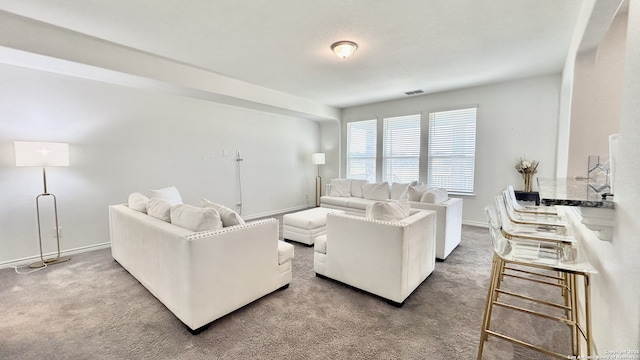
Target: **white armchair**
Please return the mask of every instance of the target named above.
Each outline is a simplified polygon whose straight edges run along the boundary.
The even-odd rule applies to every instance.
[[[412,210],[410,216],[400,221],[384,221],[343,214],[327,214],[327,234],[317,238],[314,247],[314,270],[317,276],[330,278],[381,297],[396,306],[402,306],[405,300],[435,269],[435,253],[436,215],[434,211]]]

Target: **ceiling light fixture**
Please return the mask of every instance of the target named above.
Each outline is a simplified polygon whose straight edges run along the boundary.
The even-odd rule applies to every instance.
[[[331,45],[332,51],[339,57],[345,59],[353,54],[359,46],[355,42],[349,41],[340,41]]]

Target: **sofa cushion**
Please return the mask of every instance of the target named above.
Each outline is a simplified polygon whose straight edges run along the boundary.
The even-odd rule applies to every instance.
[[[419,202],[428,203],[440,203],[444,202],[448,200],[448,190],[439,188],[435,188],[433,189],[429,189],[424,192]]]
[[[410,185],[413,186],[417,184],[417,180],[409,183],[401,183],[393,182],[391,186],[390,194],[390,198],[394,200],[400,200],[403,195],[407,189]]]
[[[320,201],[324,204],[336,206],[348,207],[349,202],[354,198],[347,197],[327,196],[323,196]]]
[[[147,214],[153,217],[167,222],[171,222],[170,215],[170,210],[173,205],[166,201],[160,198],[152,197],[147,203]]]
[[[368,183],[368,180],[352,179],[351,182],[350,192],[352,197],[357,197],[361,198],[363,197],[363,193],[362,186],[363,185]]]
[[[172,205],[182,204],[183,202],[180,194],[178,190],[173,186],[155,190],[151,190],[151,198],[157,198],[165,200]]]
[[[293,259],[294,255],[294,246],[281,240],[278,240],[278,261],[279,265],[281,265]]]
[[[361,198],[351,197],[347,203],[347,207],[355,209],[365,210],[369,204],[371,204],[375,201],[373,200]]]
[[[236,225],[240,225],[245,224],[245,222],[238,213],[231,209],[223,205],[215,203],[205,198],[201,198],[201,206],[206,207],[213,208],[217,210],[220,216],[223,226],[224,227]]]
[[[351,195],[350,185],[351,179],[332,179],[330,183],[330,191],[329,196],[346,197],[350,197]]]
[[[364,199],[379,200],[386,200],[390,198],[390,191],[389,186],[387,182],[382,182],[378,183],[369,183],[362,185]]]
[[[409,185],[406,190],[401,196],[401,198],[405,196],[406,196],[408,201],[412,201],[419,202],[423,194],[428,188],[425,184],[419,184],[417,185]]]
[[[411,209],[409,203],[405,201],[390,202],[386,201],[377,201],[367,207],[366,217],[371,219],[380,220],[392,221],[401,220],[407,218],[410,214]]]
[[[213,208],[204,208],[186,204],[181,204],[171,207],[170,213],[171,223],[177,226],[196,232],[211,230],[216,230],[222,228],[222,222],[219,214],[217,210]]]
[[[141,193],[135,192],[136,193],[131,193],[128,198],[128,207],[132,209],[143,213],[147,213],[147,203],[149,199]]]

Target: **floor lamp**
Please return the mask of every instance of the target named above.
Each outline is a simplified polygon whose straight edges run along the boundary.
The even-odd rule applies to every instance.
[[[64,143],[30,142],[14,141],[16,166],[33,166],[42,167],[44,191],[36,197],[36,203],[40,256],[40,261],[30,265],[31,268],[40,268],[47,265],[60,263],[70,260],[70,257],[61,257],[60,244],[60,229],[58,221],[57,202],[55,195],[47,191],[46,171],[46,167],[51,166],[69,166],[69,145]],[[49,259],[44,259],[42,241],[42,234],[40,216],[40,200],[44,197],[49,197],[50,195],[53,199],[55,224],[55,230],[57,242],[57,256]]]
[[[322,179],[320,175],[320,165],[326,164],[325,163],[325,154],[323,153],[314,153],[312,156],[312,162],[313,164],[318,166],[318,174],[316,178],[316,207],[320,207],[320,200],[322,185]]]

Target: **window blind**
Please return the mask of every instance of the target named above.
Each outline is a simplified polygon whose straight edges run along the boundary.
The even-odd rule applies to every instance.
[[[429,113],[428,163],[428,186],[446,188],[449,192],[461,194],[474,194],[475,148],[477,107]]]
[[[383,181],[394,182],[406,182],[417,181],[419,177],[420,139],[420,114],[404,116],[384,118],[383,127]]]
[[[350,179],[363,179],[372,182],[376,182],[377,123],[377,119],[347,123],[347,153],[346,176]]]

